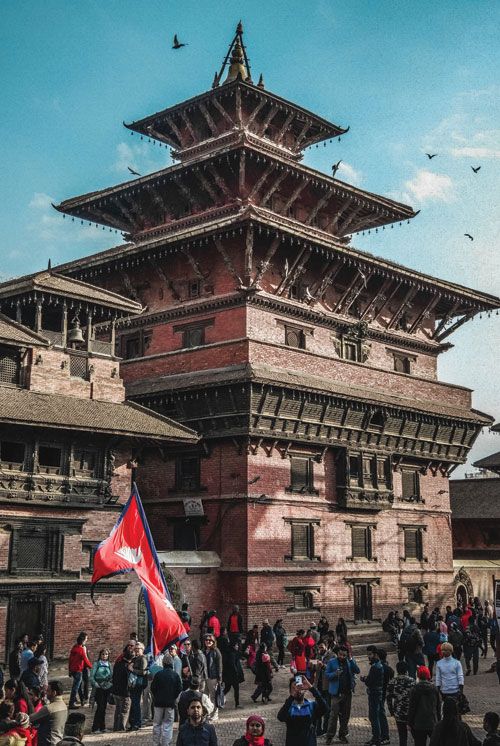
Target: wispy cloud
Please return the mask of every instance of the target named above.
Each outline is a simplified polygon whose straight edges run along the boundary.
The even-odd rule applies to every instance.
[[[87,225],[77,227],[70,218],[64,219],[62,214],[56,212],[52,206],[55,200],[47,194],[40,192],[35,192],[29,203],[31,209],[32,217],[27,227],[30,233],[34,235],[34,241],[61,245],[70,243],[102,240],[103,229]]]
[[[35,192],[30,202],[29,203],[29,207],[35,209],[45,209],[51,207],[51,204],[56,201],[51,197],[45,193],[41,192]]]
[[[483,147],[464,147],[460,148],[455,148],[450,151],[452,156],[458,158],[465,157],[487,159],[496,158],[500,158],[500,149],[495,149]]]
[[[133,178],[128,169],[129,167],[138,172],[144,174],[158,170],[167,166],[169,161],[169,157],[166,150],[147,142],[142,141],[132,144],[122,141],[116,146],[116,159],[112,167],[113,171],[119,174],[124,174],[131,178]]]
[[[436,173],[420,168],[412,179],[406,181],[404,185],[405,192],[402,196],[409,201],[414,200],[420,203],[439,201],[448,203],[454,201],[456,197],[454,190],[454,183],[451,177],[445,174]]]
[[[339,167],[337,172],[340,178],[344,179],[351,184],[358,186],[360,185],[363,179],[363,175],[362,172],[356,169],[347,162],[342,162]]]

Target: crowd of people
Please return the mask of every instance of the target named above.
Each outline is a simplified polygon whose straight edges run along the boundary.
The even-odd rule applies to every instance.
[[[224,627],[215,610],[204,612],[196,635],[186,603],[178,613],[189,637],[153,658],[134,632],[120,654],[113,661],[109,650],[103,647],[92,662],[87,649],[88,637],[82,630],[69,653],[68,670],[72,682],[67,706],[60,681],[50,679],[44,639],[21,638],[8,658],[10,678],[4,682],[4,698],[0,706],[0,746],[66,746],[83,741],[85,715],[77,710],[91,702],[94,708],[91,732],[105,733],[108,707],[113,706],[113,732],[137,731],[145,724],[152,725],[153,746],[171,746],[175,721],[179,724],[176,746],[218,745],[216,726],[220,711],[232,694],[235,709],[241,708],[240,686],[248,676],[255,681],[251,701],[261,707],[272,701],[274,674],[290,666],[289,695],[276,716],[286,727],[285,746],[316,746],[318,738],[325,736],[326,743],[348,743],[352,697],[359,680],[366,689],[371,736],[366,746],[390,744],[388,715],[394,718],[400,746],[407,746],[410,733],[416,746],[473,746],[481,744],[461,717],[469,708],[464,686],[465,676],[477,674],[479,655],[487,656],[489,647],[495,650],[499,639],[498,624],[490,604],[472,600],[465,609],[430,610],[426,603],[418,621],[408,612],[390,611],[382,627],[397,647],[398,659],[395,672],[389,665],[385,648],[368,646],[369,673],[362,677],[350,644],[347,625],[341,617],[334,627],[324,616],[289,636],[281,618],[271,625],[268,619],[246,631],[238,605],[233,607]],[[247,718],[244,733],[233,746],[272,746],[265,733],[266,722],[259,714]],[[487,746],[500,746],[499,717],[491,711],[484,718]]]

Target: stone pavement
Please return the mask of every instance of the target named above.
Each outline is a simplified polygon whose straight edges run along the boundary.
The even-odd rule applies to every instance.
[[[276,715],[287,695],[290,676],[288,669],[276,672],[273,682],[272,702],[267,705],[254,706],[249,697],[253,692],[253,676],[250,671],[245,671],[246,681],[242,686],[240,698],[243,709],[235,710],[231,691],[228,696],[228,700],[216,726],[220,746],[232,746],[234,741],[244,733],[245,719],[252,713],[257,713],[266,719],[266,735],[272,740],[273,746],[284,746],[285,739],[284,726],[276,720]],[[471,713],[465,717],[477,737],[483,739],[482,720],[484,713],[489,710],[500,712],[500,687],[495,673],[485,673],[492,661],[491,650],[488,659],[480,661],[479,675],[467,677],[465,691],[471,705]],[[357,746],[365,743],[371,735],[367,716],[367,701],[364,684],[358,682],[353,701],[349,740],[350,744]],[[85,743],[103,746],[122,743],[128,746],[147,746],[152,743],[152,726],[144,726],[139,732],[129,733],[106,733],[86,736]],[[391,733],[391,743],[397,746],[398,740],[393,721],[389,718]],[[366,657],[357,659],[363,675],[369,669]],[[112,723],[113,707],[108,709],[108,722]],[[394,668],[396,657],[390,655],[390,663]],[[318,746],[325,744],[325,738],[318,738]],[[88,725],[91,725],[91,715],[88,711]],[[175,744],[177,729],[176,725],[173,744]]]

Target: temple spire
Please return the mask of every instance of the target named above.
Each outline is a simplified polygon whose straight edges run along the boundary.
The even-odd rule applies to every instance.
[[[217,87],[220,83],[226,67],[228,67],[228,73],[224,83],[228,83],[238,79],[251,83],[251,76],[249,60],[246,52],[246,48],[243,42],[243,27],[240,20],[236,28],[235,35],[230,43],[229,48],[219,73],[214,78],[213,87]]]

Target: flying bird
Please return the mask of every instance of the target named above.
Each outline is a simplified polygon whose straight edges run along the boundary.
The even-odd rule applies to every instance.
[[[464,233],[464,236],[469,238],[472,242],[474,240],[473,236],[468,233]]]
[[[332,165],[332,172],[333,178],[334,178],[342,162],[340,159],[336,164]]]
[[[141,174],[136,171],[129,166],[127,167],[129,171],[132,175],[141,176]]]
[[[437,156],[438,154],[436,153],[432,154],[426,153],[427,156],[429,160],[430,160]]]
[[[481,168],[481,166],[475,167],[473,167],[471,166],[472,171],[477,174],[478,172]]]
[[[260,474],[259,476],[258,474],[257,476],[248,481],[248,485],[252,485],[259,481],[261,478]]]
[[[172,48],[176,50],[181,48],[187,45],[187,44],[179,42],[177,34],[174,35],[174,36]]]

